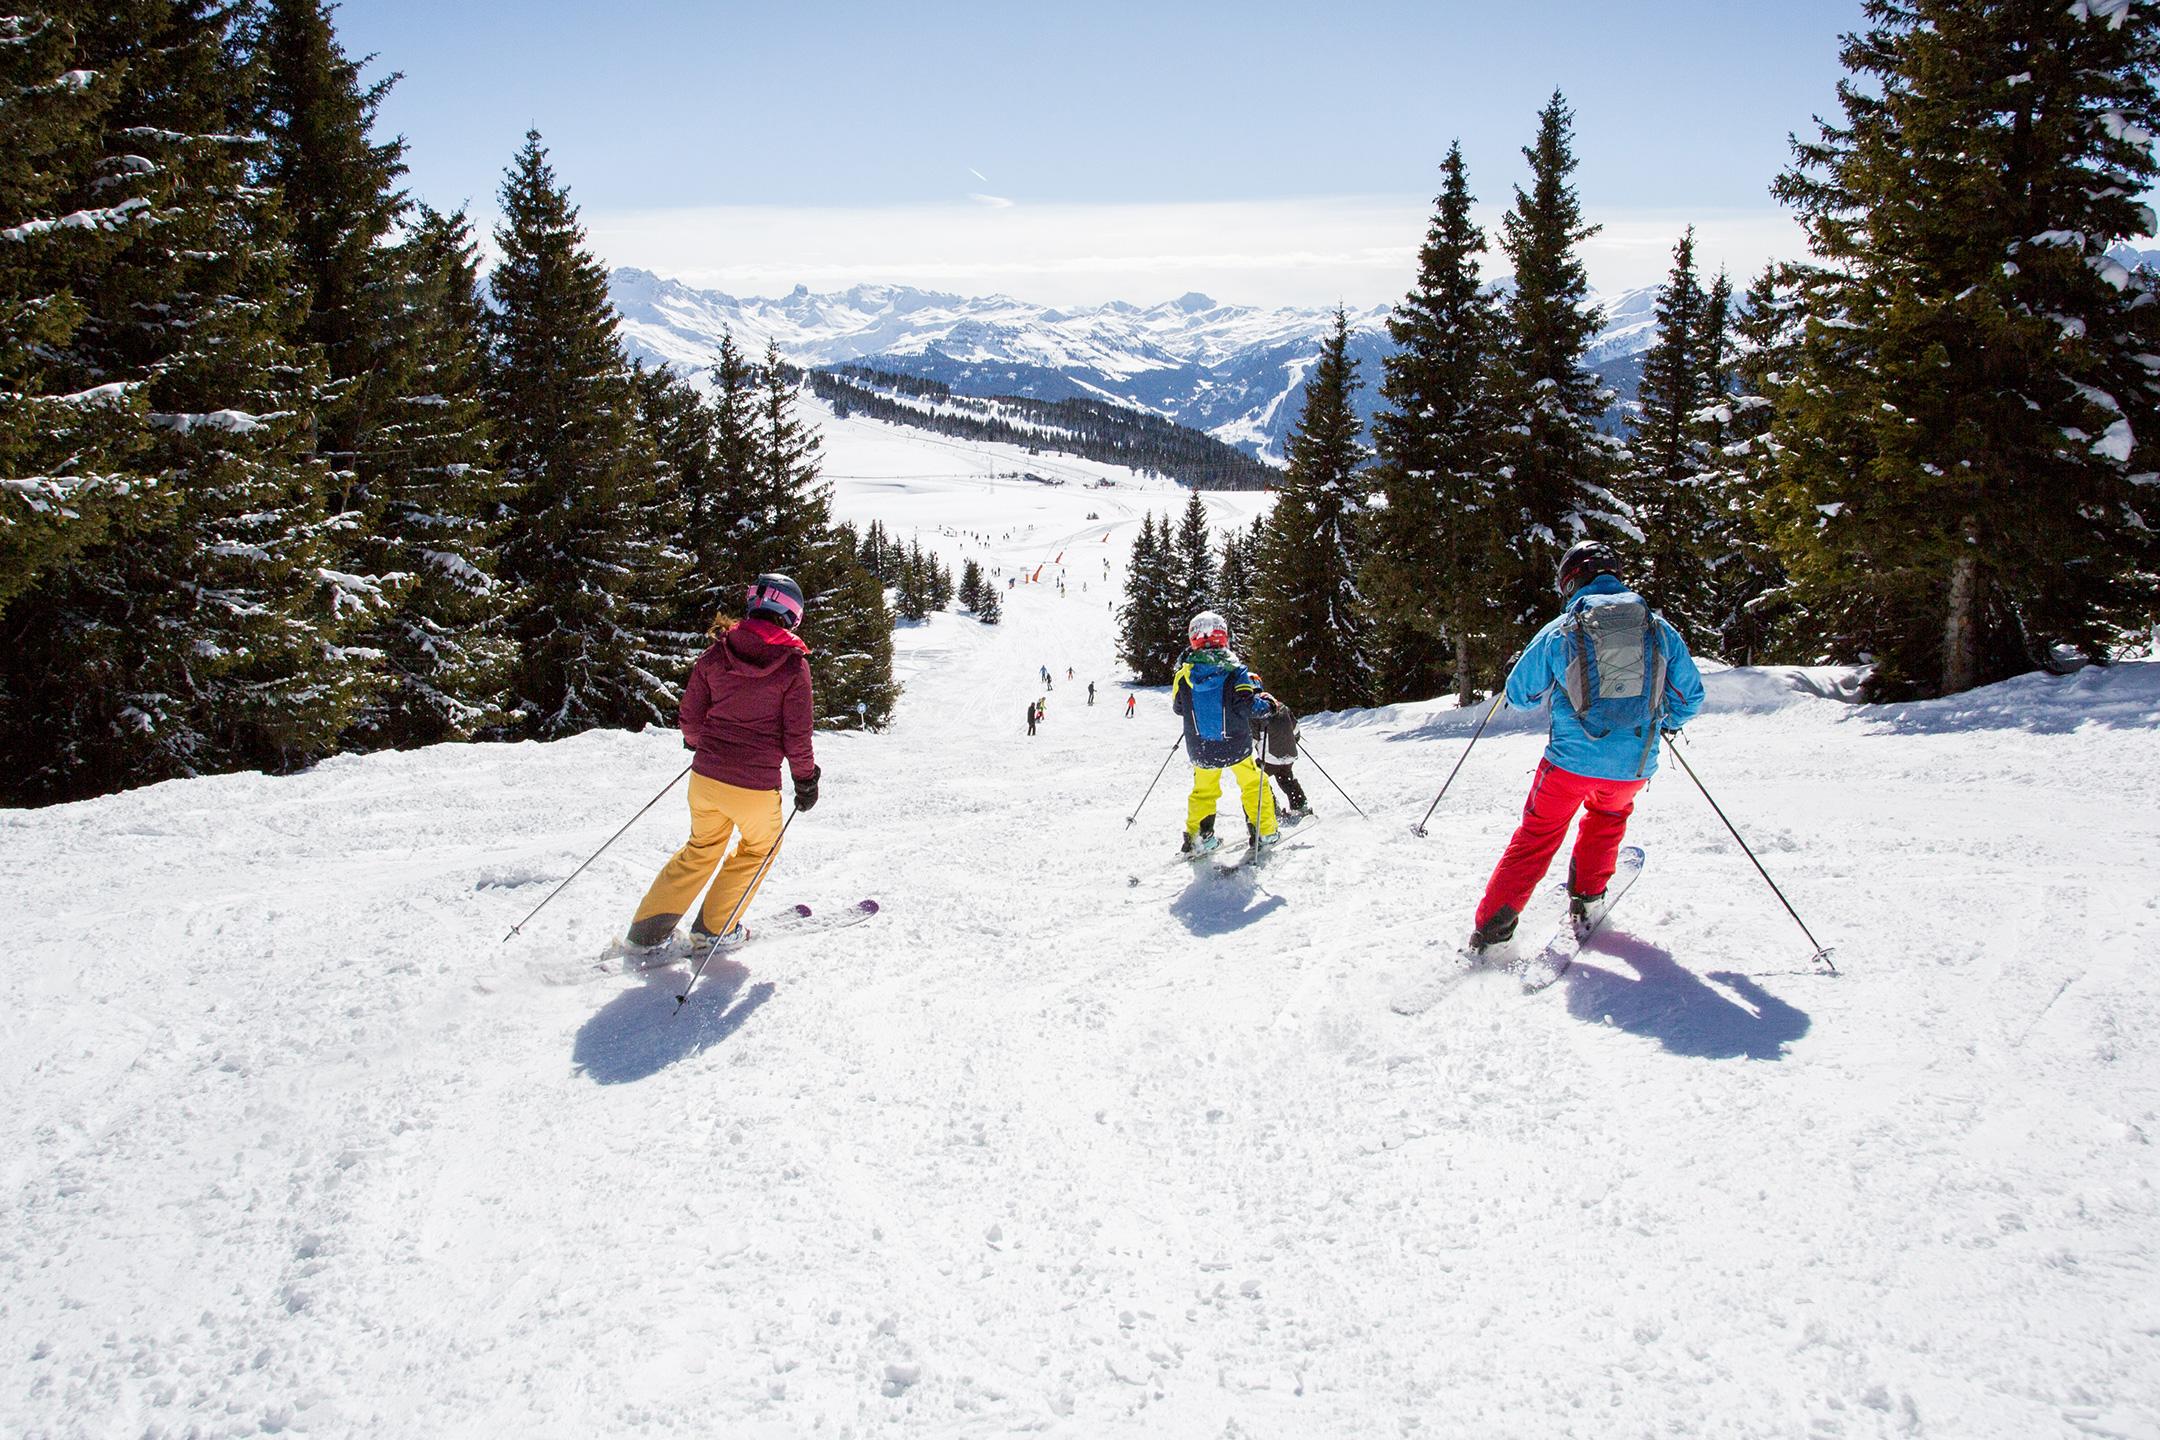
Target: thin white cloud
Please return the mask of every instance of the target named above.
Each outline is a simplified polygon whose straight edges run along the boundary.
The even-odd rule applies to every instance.
[[[592,244],[605,259],[739,294],[778,294],[801,283],[819,291],[878,281],[962,293],[1002,292],[1045,304],[1083,304],[1119,299],[1145,304],[1197,289],[1229,303],[1368,306],[1398,300],[1410,285],[1430,211],[1430,200],[1409,196],[1321,197],[1270,201],[1107,205],[1016,205],[978,194],[965,204],[851,208],[734,207],[586,214]],[[1605,228],[1583,248],[1593,285],[1607,293],[1662,280],[1677,236],[1691,223],[1696,227],[1698,263],[1708,272],[1724,265],[1742,286],[1768,259],[1801,254],[1798,230],[1781,211],[1767,210],[1694,214],[1622,210],[1589,214]],[[1499,206],[1477,216],[1488,232],[1490,273],[1507,269],[1497,246]]]
[[[971,166],[966,167],[971,175],[979,181],[987,185],[990,183],[988,177]]]

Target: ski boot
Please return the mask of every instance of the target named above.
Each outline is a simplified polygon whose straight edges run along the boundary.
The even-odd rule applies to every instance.
[[[1205,855],[1218,849],[1221,842],[1214,832],[1214,816],[1202,820],[1198,833],[1190,831],[1184,833],[1181,845],[1181,854],[1191,858]]]
[[[738,923],[725,932],[717,933],[707,930],[701,923],[694,923],[691,932],[691,943],[700,951],[714,954],[727,952],[740,947],[750,939],[750,932],[746,924]]]
[[[1511,958],[1511,945],[1519,920],[1519,915],[1512,907],[1502,906],[1482,925],[1476,928],[1464,947],[1464,952],[1471,960],[1483,963],[1504,963]]]
[[[1279,832],[1261,834],[1253,823],[1248,822],[1248,847],[1256,851],[1265,848],[1270,848],[1278,844],[1281,838]]]
[[[1607,892],[1601,891],[1594,895],[1586,895],[1570,893],[1569,910],[1570,919],[1579,934],[1595,928],[1602,919],[1607,907]]]

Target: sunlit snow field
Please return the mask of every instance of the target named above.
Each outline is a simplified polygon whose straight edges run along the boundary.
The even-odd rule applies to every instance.
[[[1178,760],[1130,829],[1125,821],[1176,735],[1160,690],[1126,720],[1109,610],[1140,515],[1182,506],[1182,491],[1095,465],[825,420],[839,513],[1042,583],[1010,590],[999,627],[949,613],[900,632],[901,708],[883,735],[822,734],[823,803],[796,824],[758,909],[880,900],[870,925],[752,947],[710,971],[678,1018],[679,973],[636,979],[590,968],[686,828],[680,793],[666,798],[510,944],[502,935],[683,765],[671,732],[335,759],[300,777],[219,776],[0,818],[0,1434],[13,1437],[438,1436],[1715,1436],[2160,1437],[2160,745],[2160,664],[2019,680],[1941,703],[1855,708],[1835,672],[1713,671],[1688,755],[1845,972],[1812,974],[1805,941],[1676,767],[1651,785],[1632,829],[1650,864],[1581,965],[1541,996],[1483,975],[1413,1020],[1385,1003],[1468,919],[1542,746],[1537,716],[1496,720],[1420,840],[1410,833],[1477,720],[1443,702],[1317,718],[1306,738],[1369,821],[1305,766],[1318,814],[1259,875],[1195,876],[1173,861],[1187,774]],[[1022,723],[1044,665],[1058,676],[1038,737]],[[1263,497],[1222,495],[1216,519],[1249,519]]]

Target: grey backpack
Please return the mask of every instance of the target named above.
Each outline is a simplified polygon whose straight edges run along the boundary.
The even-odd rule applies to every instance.
[[[1657,617],[1641,599],[1631,594],[1581,596],[1569,606],[1566,630],[1570,640],[1569,658],[1563,681],[1564,692],[1588,734],[1596,740],[1626,729],[1644,737],[1637,774],[1643,773],[1663,710],[1667,663]]]

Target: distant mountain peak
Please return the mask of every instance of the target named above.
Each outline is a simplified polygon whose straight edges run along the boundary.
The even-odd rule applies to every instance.
[[[633,356],[697,375],[714,363],[723,332],[753,355],[772,343],[789,362],[811,368],[851,364],[938,380],[967,395],[1012,394],[1050,401],[1078,397],[1116,401],[1165,417],[1280,464],[1283,440],[1300,416],[1298,396],[1334,309],[1225,305],[1197,290],[1145,308],[1124,301],[1057,307],[1030,304],[1004,295],[960,296],[886,284],[860,284],[839,292],[817,293],[800,283],[781,298],[734,297],[625,267],[610,278],[623,338]],[[1600,370],[1631,365],[1652,340],[1654,313],[1641,294],[1631,291],[1606,298],[1607,327],[1593,342],[1591,360]],[[1351,313],[1351,353],[1362,365],[1360,403],[1377,406],[1380,362],[1393,348],[1384,328],[1389,306]],[[1632,394],[1632,373],[1608,376]]]

